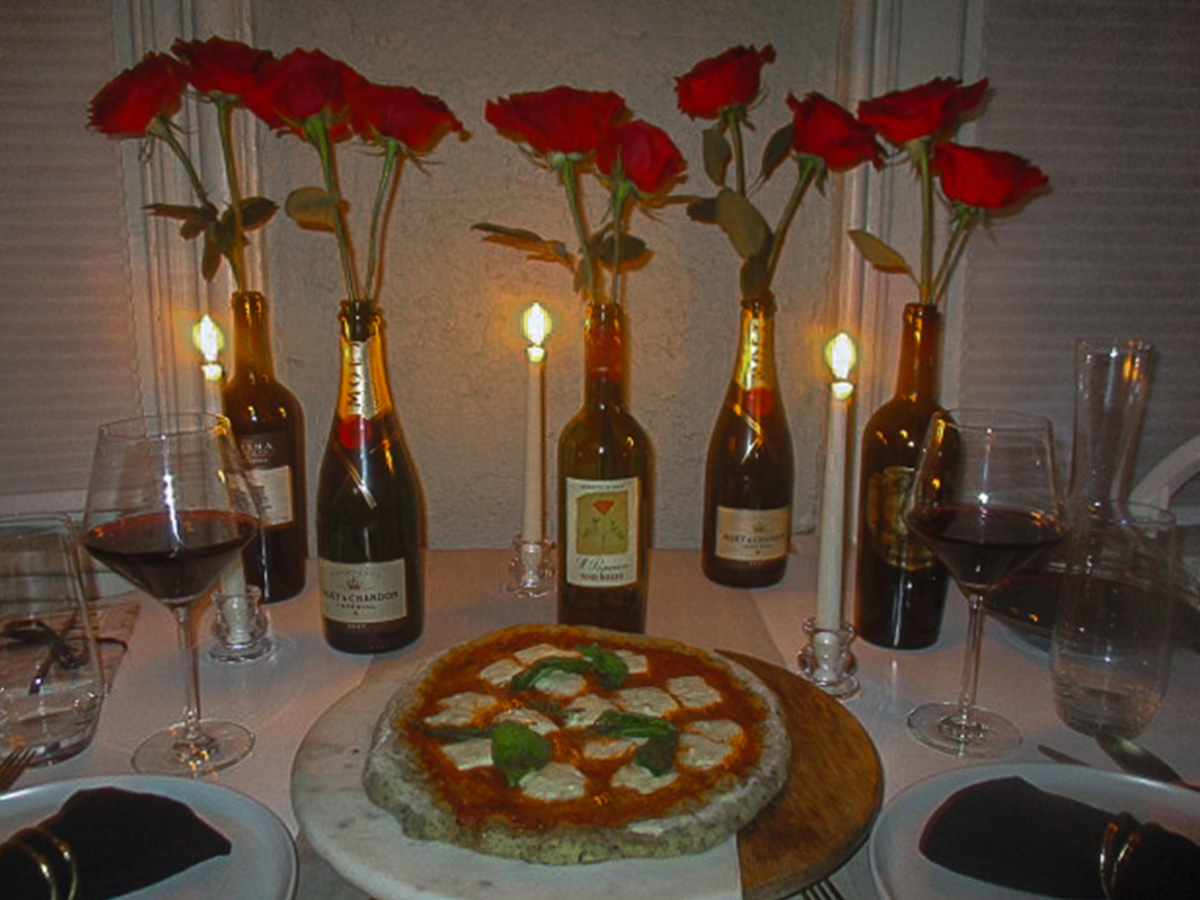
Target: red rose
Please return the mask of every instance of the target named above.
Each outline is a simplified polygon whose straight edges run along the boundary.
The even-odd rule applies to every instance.
[[[160,116],[171,117],[180,107],[185,82],[178,62],[167,54],[147,53],[138,64],[120,73],[102,87],[91,101],[89,126],[104,134],[120,138],[145,136],[152,122]]]
[[[676,78],[676,90],[679,109],[692,118],[716,119],[724,108],[735,105],[750,106],[760,91],[762,66],[774,62],[775,52],[772,45],[768,44],[760,51],[753,47],[735,46],[715,57],[704,60],[697,64],[686,74]]]
[[[239,98],[245,94],[263,67],[274,61],[274,55],[269,51],[253,48],[245,44],[213,36],[204,42],[175,40],[171,51],[179,58],[184,76],[196,91],[205,95],[217,93]]]
[[[658,194],[684,171],[686,163],[682,154],[668,135],[661,129],[645,121],[635,120],[619,127],[599,148],[596,159],[597,168],[605,175],[612,175],[619,165],[621,172],[644,194]]]
[[[1004,208],[1016,204],[1030,192],[1048,183],[1048,178],[1038,167],[1012,153],[944,143],[936,147],[931,164],[932,169],[939,177],[943,193],[949,199],[973,207],[992,210]]]
[[[846,170],[868,160],[878,169],[883,164],[883,151],[875,139],[873,130],[857,120],[841,106],[817,92],[810,92],[802,102],[790,94],[786,103],[793,112],[793,148],[797,153],[821,157],[828,168],[834,170]]]
[[[270,127],[277,130],[287,128],[301,135],[304,120],[319,116],[325,116],[331,140],[343,140],[351,135],[348,117],[348,94],[365,80],[347,64],[329,57],[319,50],[296,49],[280,59],[263,67],[243,96],[244,104]]]
[[[484,116],[500,133],[514,140],[528,143],[536,153],[564,153],[587,154],[595,151],[626,110],[625,100],[613,92],[591,92],[560,85],[547,91],[516,94],[488,102]]]
[[[894,146],[901,146],[912,140],[933,136],[952,128],[961,115],[974,109],[981,103],[989,85],[986,78],[964,88],[958,79],[936,78],[915,88],[892,92],[859,104],[858,116],[861,121],[875,129]]]
[[[462,132],[463,126],[440,98],[420,92],[411,87],[379,85],[364,81],[350,96],[351,121],[354,129],[365,141],[376,142],[383,138],[395,139],[411,152],[419,154],[431,151],[448,132]]]

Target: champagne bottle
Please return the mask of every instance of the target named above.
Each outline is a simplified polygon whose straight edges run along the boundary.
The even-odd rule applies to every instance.
[[[222,391],[223,407],[246,463],[247,473],[259,500],[262,526],[260,536],[252,540],[242,552],[246,583],[260,588],[265,602],[276,602],[296,596],[305,586],[308,545],[304,427],[302,409],[294,395],[275,378],[271,351],[267,301],[258,292],[240,292],[233,294],[234,371]]]
[[[860,482],[856,628],[859,635],[872,644],[899,649],[928,647],[938,639],[948,585],[947,573],[935,556],[917,536],[910,533],[902,515],[929,420],[939,410],[937,395],[941,316],[934,306],[914,303],[906,306],[895,394],[869,418],[863,433]]]
[[[626,408],[624,312],[616,303],[590,303],[585,322],[585,399],[582,407],[563,430],[558,446],[558,622],[589,625],[639,633],[645,630],[652,492],[652,451],[647,434]]]
[[[705,474],[702,568],[709,580],[734,587],[758,587],[778,583],[785,575],[790,541],[794,470],[793,451],[787,419],[779,392],[774,363],[774,300],[768,296],[742,301],[740,333],[733,374],[709,444]]]
[[[318,569],[325,640],[334,648],[353,653],[376,653],[402,648],[419,638],[424,622],[423,571],[424,514],[419,482],[395,414],[386,371],[380,311],[371,301],[344,301],[340,309],[342,366],[338,402],[319,475],[317,498]]]

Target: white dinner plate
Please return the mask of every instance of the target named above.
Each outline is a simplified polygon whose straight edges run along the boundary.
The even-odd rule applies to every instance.
[[[230,840],[233,850],[228,856],[212,858],[156,884],[123,896],[125,900],[290,900],[295,891],[297,874],[296,850],[289,831],[271,811],[245,795],[217,784],[174,777],[132,775],[86,778],[47,783],[0,796],[0,843],[19,830],[34,825],[55,813],[70,796],[82,789],[109,787],[170,797],[188,805],[199,817]]]
[[[1153,821],[1200,844],[1200,793],[1120,773],[1062,764],[978,765],[937,775],[906,788],[885,806],[871,835],[869,852],[872,873],[881,895],[889,900],[1024,900],[1037,896],[972,879],[931,863],[920,852],[918,844],[923,830],[932,813],[953,793],[970,785],[1016,775],[1045,791],[1072,798],[1110,812],[1127,811],[1141,821]]]

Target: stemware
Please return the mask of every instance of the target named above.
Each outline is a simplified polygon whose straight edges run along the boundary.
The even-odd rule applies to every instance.
[[[97,559],[165,605],[175,618],[186,693],[183,721],[151,736],[134,751],[133,766],[138,772],[198,776],[232,765],[250,752],[255,738],[249,730],[236,723],[201,719],[197,643],[197,621],[201,605],[224,569],[259,531],[258,509],[227,419],[207,414],[183,414],[123,420],[103,425],[99,431],[89,483],[84,525],[84,546]]]
[[[1001,410],[958,409],[936,416],[929,427],[918,463],[906,516],[910,529],[927,543],[943,562],[969,603],[969,621],[960,692],[956,702],[927,704],[911,711],[907,726],[918,739],[935,748],[959,756],[1004,756],[1021,744],[1020,731],[1004,717],[975,705],[985,607],[988,595],[1012,573],[1063,538],[1063,504],[1054,458],[1051,423],[1042,417]]]

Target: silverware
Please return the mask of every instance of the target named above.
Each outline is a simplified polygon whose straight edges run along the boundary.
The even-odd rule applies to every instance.
[[[1124,770],[1130,773],[1200,791],[1200,786],[1186,783],[1180,774],[1164,761],[1133,740],[1109,733],[1101,732],[1095,736],[1096,742],[1105,753]]]
[[[27,768],[32,764],[35,754],[34,748],[26,746],[17,749],[10,753],[0,761],[0,792],[4,791],[13,786]]]
[[[805,900],[844,900],[843,896],[831,880],[826,879],[814,883],[802,889],[798,895]]]
[[[1038,744],[1037,748],[1043,755],[1056,762],[1066,764],[1082,766],[1090,766],[1085,761],[1043,744]]]

